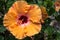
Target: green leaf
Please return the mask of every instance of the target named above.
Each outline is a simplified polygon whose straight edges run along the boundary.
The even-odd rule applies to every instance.
[[[0,25],[0,31],[2,34],[5,30],[6,32],[6,30],[4,26]]]
[[[56,40],[60,40],[60,31],[58,32],[57,33]]]
[[[31,40],[31,38],[29,37],[27,37],[22,40]]]
[[[55,9],[52,7],[51,7],[48,12],[49,15],[53,15],[51,14],[55,13]]]
[[[0,35],[0,40],[4,40],[4,37]]]
[[[50,26],[47,26],[47,27],[44,31],[45,34],[47,34],[47,37],[45,36],[48,40],[54,40],[56,37],[56,33],[54,28]]]
[[[11,36],[7,39],[10,40],[17,40]]]
[[[6,5],[6,10],[8,10],[16,0],[7,0]]]
[[[2,1],[0,0],[0,11],[4,10],[3,9],[4,1]]]
[[[53,2],[51,1],[47,1],[47,8],[49,8],[53,6]]]
[[[52,35],[53,31],[54,33],[54,28],[52,27],[47,26],[47,28],[43,31],[49,35]]]
[[[47,6],[47,2],[45,1],[44,0],[43,4],[46,8]]]
[[[4,40],[18,40],[9,32],[11,31],[6,30],[2,35],[4,36]]]
[[[60,23],[60,15],[56,16],[58,17],[55,17],[57,21],[59,21]]]
[[[32,1],[28,0],[24,0],[26,1],[30,4],[36,3],[35,0],[30,0]]]

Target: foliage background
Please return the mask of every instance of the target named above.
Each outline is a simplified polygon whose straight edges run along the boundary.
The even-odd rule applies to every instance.
[[[60,15],[57,14],[60,12],[56,12],[54,8],[55,8],[54,5],[55,0],[25,0],[30,4],[37,4],[39,6],[45,6],[47,10],[48,14],[51,18],[46,19],[44,24],[41,25],[43,25],[42,28],[41,32],[38,34],[33,36],[34,40],[60,40],[60,18],[59,20],[60,16]],[[7,30],[6,29],[3,25],[2,21],[3,23],[3,20],[4,14],[8,11],[11,6],[16,0],[0,0],[0,40],[19,40],[17,39]],[[22,40],[31,40],[31,38],[29,37],[27,37]],[[52,26],[49,24],[54,21],[55,21],[57,22],[54,22]]]

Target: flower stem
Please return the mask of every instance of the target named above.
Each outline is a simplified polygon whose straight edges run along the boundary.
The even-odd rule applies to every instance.
[[[34,37],[31,37],[32,40],[34,40]]]

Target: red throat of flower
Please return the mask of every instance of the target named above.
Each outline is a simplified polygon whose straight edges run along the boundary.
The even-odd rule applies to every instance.
[[[20,25],[20,24],[24,24],[28,22],[28,17],[24,15],[22,15],[18,17],[17,23]]]

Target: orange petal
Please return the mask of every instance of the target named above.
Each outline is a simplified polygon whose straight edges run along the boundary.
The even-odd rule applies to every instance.
[[[3,20],[4,26],[7,26],[15,22],[16,22],[17,15],[16,11],[11,8],[10,9],[8,12],[9,13],[6,13],[3,19],[4,21]],[[11,10],[12,10],[12,11],[11,12]]]
[[[30,6],[31,5],[27,5],[29,4],[25,1],[17,1],[13,4],[12,9],[13,7],[15,11],[16,10],[18,14],[22,13],[26,13]]]
[[[42,17],[41,13],[41,9],[36,5],[30,5],[33,7],[29,10],[28,14],[30,18],[30,20],[32,20],[34,22],[39,22]]]
[[[32,36],[39,33],[41,30],[41,24],[37,25],[38,24],[34,24],[30,22],[28,26],[27,24],[25,31],[27,36]]]
[[[59,1],[56,1],[55,4],[55,10],[58,12],[60,8],[60,4]]]
[[[16,38],[21,39],[25,38],[26,36],[24,33],[24,28],[21,28],[23,27],[16,25],[18,24],[13,24],[15,25],[12,25],[7,28]]]
[[[40,6],[42,14],[42,20],[41,18],[42,23],[47,17],[48,19],[48,14],[45,7],[44,6]]]

